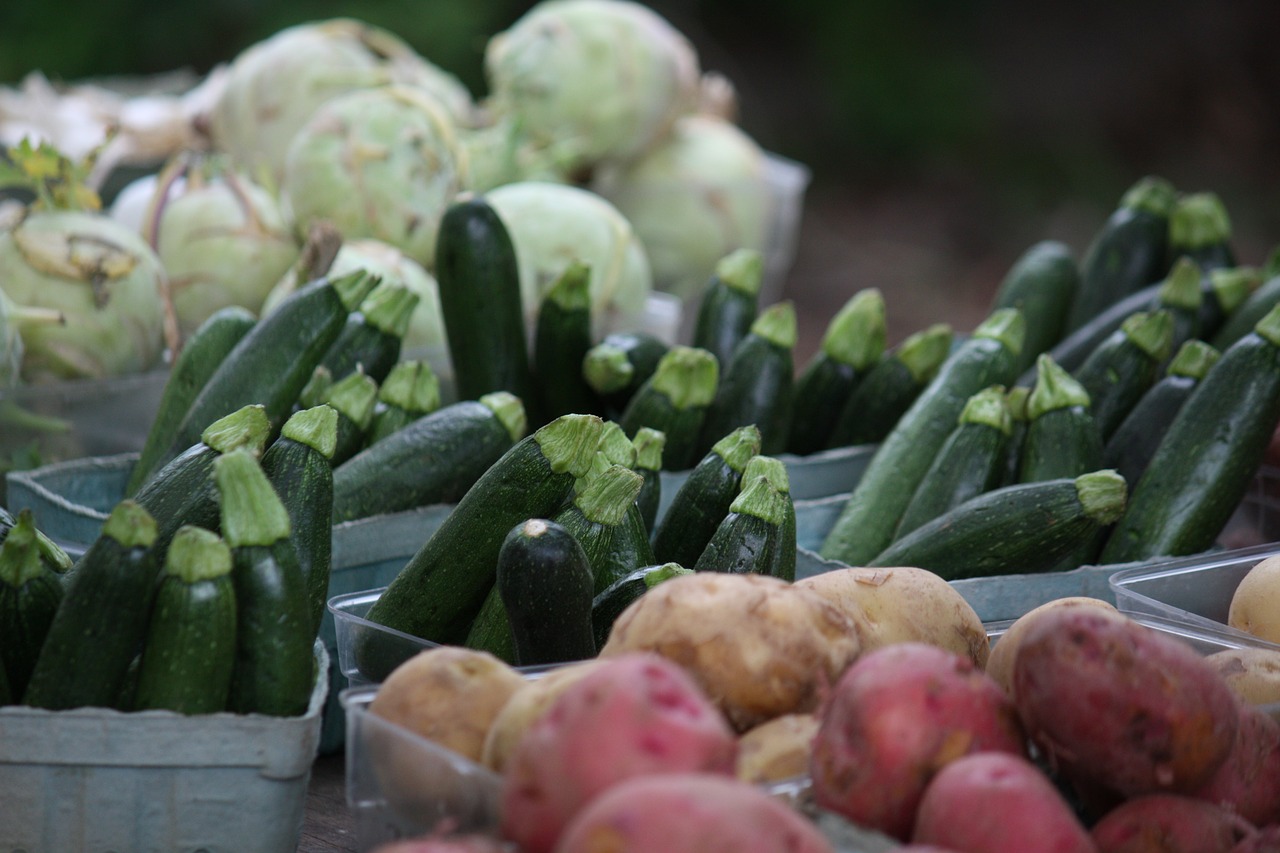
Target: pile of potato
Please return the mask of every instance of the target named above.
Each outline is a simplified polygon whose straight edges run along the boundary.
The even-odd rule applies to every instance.
[[[1241,853],[1280,849],[1280,723],[1259,706],[1280,699],[1277,657],[1234,650],[1204,657],[1172,635],[1147,627],[1094,598],[1059,599],[1015,621],[992,647],[978,616],[954,588],[928,571],[907,568],[843,568],[792,584],[757,575],[692,574],[657,585],[623,613],[597,659],[562,665],[532,679],[482,652],[446,646],[424,652],[399,667],[380,688],[369,710],[495,771],[501,781],[501,838],[438,834],[385,847],[380,853],[505,850],[532,853],[836,850],[813,816],[833,813],[917,853],[1024,851]],[[375,752],[375,768],[389,790],[416,788],[428,799],[432,782],[393,748]],[[807,782],[809,798],[799,807],[775,794],[770,782]],[[1250,695],[1234,688],[1247,669]]]

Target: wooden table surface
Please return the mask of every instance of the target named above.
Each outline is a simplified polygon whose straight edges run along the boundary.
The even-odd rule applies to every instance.
[[[340,753],[318,758],[313,767],[309,786],[303,827],[297,853],[353,853],[357,851],[354,822],[346,804],[344,755]]]

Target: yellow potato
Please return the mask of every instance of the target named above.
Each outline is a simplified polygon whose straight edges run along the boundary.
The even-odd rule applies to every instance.
[[[1028,627],[1041,615],[1061,608],[1084,607],[1095,607],[1105,609],[1119,615],[1119,611],[1110,603],[1100,599],[1083,596],[1071,596],[1052,600],[1034,608],[1012,623],[1004,633],[995,643],[987,660],[986,672],[1012,697],[1012,676],[1014,661],[1019,644]]]
[[[1251,568],[1242,579],[1232,596],[1228,616],[1228,626],[1273,643],[1280,643],[1280,554],[1260,561]]]
[[[524,732],[564,690],[600,664],[598,658],[571,663],[554,669],[538,677],[527,680],[521,688],[515,692],[491,722],[481,753],[481,763],[496,771],[502,771],[510,754]]]
[[[986,666],[989,644],[983,623],[968,601],[950,584],[934,572],[914,567],[871,568],[851,566],[797,580],[796,585],[819,593],[849,615],[857,627],[863,652],[898,642],[913,641],[929,643],[969,657],[980,669]]]
[[[1252,705],[1264,705],[1280,703],[1280,650],[1253,648],[1225,649],[1206,656],[1206,660],[1223,678],[1241,700]]]
[[[736,771],[736,775],[741,780],[757,784],[775,782],[803,775],[808,772],[813,740],[821,722],[816,714],[786,714],[761,724],[740,735]]]

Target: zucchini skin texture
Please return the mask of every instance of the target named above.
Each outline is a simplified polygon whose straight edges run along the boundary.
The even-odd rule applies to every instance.
[[[693,566],[694,572],[717,572],[739,574],[757,574],[770,575],[777,560],[777,551],[781,546],[782,533],[781,527],[757,516],[741,512],[730,512],[722,520]]]
[[[761,453],[776,454],[784,451],[790,427],[794,381],[794,367],[791,347],[781,346],[750,332],[739,344],[726,368],[721,374],[714,398],[707,410],[702,424],[698,455],[704,455],[714,444],[737,428],[754,424],[761,433]]]
[[[1103,467],[1103,445],[1100,433],[1091,411],[1086,406],[1068,406],[1041,413],[1029,421],[1022,451],[1019,478],[1021,482],[1031,482],[1077,476]]]
[[[518,525],[508,533],[499,552],[496,571],[496,582],[511,628],[517,665],[525,666],[582,660],[596,656],[596,646],[592,624],[593,578],[588,556],[579,541],[570,531],[553,521],[542,519],[532,519]]]
[[[621,352],[632,369],[631,379],[624,387],[608,392],[596,391],[605,408],[605,413],[612,416],[620,415],[636,391],[653,375],[662,357],[669,350],[669,345],[656,336],[643,331],[611,332],[596,346],[607,345]]]
[[[961,423],[956,426],[943,444],[916,489],[905,509],[894,534],[895,541],[927,522],[971,498],[1000,486],[1003,478],[1009,437],[997,427],[983,423]]]
[[[173,575],[166,575],[159,581],[138,674],[133,703],[133,710],[164,709],[184,714],[206,714],[226,710],[235,660],[236,640],[236,607],[234,586],[230,574],[188,583]]]
[[[1090,399],[1090,409],[1099,433],[1104,444],[1137,402],[1157,381],[1163,360],[1152,356],[1133,343],[1124,329],[1119,329],[1110,335],[1072,374],[1087,391]]]
[[[1144,473],[1162,438],[1200,380],[1194,377],[1178,375],[1166,375],[1148,390],[1138,401],[1106,442],[1103,455],[1105,465],[1118,471],[1129,483],[1136,484]]]
[[[593,596],[617,580],[629,574],[637,568],[654,562],[653,550],[637,506],[633,504],[617,526],[589,520],[575,504],[571,504],[550,519],[569,532],[582,546],[594,578]]]
[[[643,566],[617,580],[594,597],[592,605],[592,619],[597,649],[603,647],[618,616],[632,603],[653,586],[672,577],[691,573],[690,569],[669,563]]]
[[[683,566],[691,566],[695,563],[739,492],[744,471],[730,466],[720,454],[713,451],[706,454],[691,471],[672,498],[670,505],[651,536],[654,560],[661,563],[673,562]]]
[[[261,467],[286,510],[290,520],[289,535],[306,588],[313,635],[318,634],[327,600],[331,571],[332,541],[333,465],[324,454],[305,443],[282,436],[270,445],[262,456]]]
[[[142,487],[134,498],[156,521],[158,550],[164,551],[178,529],[185,523],[217,531],[219,523],[219,507],[216,486],[213,477],[213,466],[220,452],[202,442],[197,442],[157,471]]]
[[[64,593],[62,579],[51,571],[46,571],[16,587],[0,581],[0,665],[13,696],[21,696],[25,690]]]
[[[566,306],[553,299],[544,299],[539,308],[535,329],[532,368],[537,384],[537,421],[542,424],[560,415],[569,413],[602,414],[603,405],[584,378],[582,368],[583,359],[592,345],[592,326],[589,306],[577,307]]]
[[[360,310],[349,314],[339,334],[321,358],[319,364],[329,370],[333,381],[339,381],[359,369],[380,384],[401,358],[403,338],[368,324]]]
[[[919,381],[903,363],[889,353],[868,371],[864,378],[850,394],[839,412],[826,441],[826,449],[875,443],[882,441],[928,385],[928,381]]]
[[[1060,241],[1046,240],[1033,244],[1015,262],[1002,281],[993,300],[991,310],[1002,308],[1018,308],[1026,319],[1026,337],[1020,360],[1020,369],[1024,370],[1034,365],[1037,355],[1050,349],[1062,338],[1067,326],[1067,315],[1080,287],[1080,270],[1069,247]]]
[[[618,422],[630,438],[643,426],[661,430],[666,436],[662,465],[664,470],[684,470],[693,466],[698,459],[697,451],[709,406],[694,404],[680,408],[665,394],[653,387],[651,379],[638,388],[619,417]]]
[[[720,364],[728,365],[738,344],[747,336],[758,312],[759,304],[759,292],[748,292],[728,285],[717,276],[713,276],[699,305],[692,334],[692,346],[705,349],[715,355]]]

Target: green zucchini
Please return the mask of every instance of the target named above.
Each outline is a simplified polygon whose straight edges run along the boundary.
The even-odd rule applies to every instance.
[[[1137,402],[1105,443],[1103,459],[1105,466],[1116,470],[1130,483],[1136,484],[1148,465],[1155,450],[1177,413],[1194,389],[1222,354],[1216,349],[1201,340],[1190,340],[1183,344],[1171,361],[1165,373]]]
[[[692,333],[691,345],[711,352],[722,366],[728,364],[738,344],[749,332],[759,310],[759,296],[763,279],[763,255],[756,249],[742,248],[733,251],[719,260],[701,296]]]
[[[860,291],[848,300],[828,323],[818,350],[802,370],[795,384],[786,451],[798,455],[806,455],[825,449],[841,409],[859,383],[881,358],[885,350],[887,330],[883,295],[877,288],[867,288]]]
[[[665,434],[659,430],[643,427],[637,431],[632,443],[636,451],[636,461],[635,468],[644,478],[644,484],[636,500],[645,529],[651,533],[654,529],[662,494],[662,480],[661,475]]]
[[[1024,323],[1020,309],[1004,308],[991,313],[946,359],[939,371],[878,447],[821,546],[821,556],[858,566],[884,549],[890,542],[902,514],[942,443],[946,440],[970,396],[993,384],[1009,385],[1016,376],[1024,333]]]
[[[358,369],[378,383],[382,382],[401,357],[402,343],[421,296],[400,282],[387,280],[380,282],[348,317],[342,330],[322,357],[320,364],[327,368],[335,381],[340,381]]]
[[[505,390],[528,402],[535,399],[530,367],[525,316],[521,293],[519,267],[510,234],[495,210],[482,196],[466,194],[449,205],[442,216],[437,235],[435,265],[441,311],[458,400],[474,400],[487,393]]]
[[[568,531],[553,521],[535,518],[517,524],[505,538],[497,557],[496,584],[509,620],[514,643],[516,664],[523,666],[576,661],[595,657],[596,649],[592,621],[593,581],[589,561],[580,542]]]
[[[1091,410],[1104,444],[1143,394],[1155,383],[1162,365],[1172,352],[1173,318],[1166,310],[1139,312],[1131,316],[1088,357],[1072,374],[1087,392],[1091,402]]]
[[[968,399],[955,424],[925,473],[905,509],[894,533],[895,540],[972,497],[1002,485],[1008,442],[1012,427],[1004,386],[992,385],[974,394]]]
[[[1237,308],[1228,315],[1208,340],[1218,351],[1223,351],[1242,337],[1250,333],[1259,321],[1273,308],[1280,303],[1280,274],[1274,274],[1262,281]]]
[[[333,486],[332,458],[336,439],[338,415],[330,406],[324,405],[296,413],[285,423],[280,435],[262,454],[261,467],[289,515],[290,537],[308,593],[313,632],[318,633],[325,610],[331,573]]]
[[[616,464],[583,479],[587,482],[569,504],[552,516],[551,520],[571,533],[582,545],[594,578],[595,587],[593,595],[640,566],[654,562],[653,551],[634,502],[643,485],[643,476],[628,468]]]
[[[12,696],[22,696],[64,592],[64,570],[45,559],[30,509],[22,509],[0,548],[0,671],[4,671]]]
[[[741,490],[732,503],[729,512],[722,520],[692,567],[695,572],[718,572],[742,574],[769,574],[777,558],[777,551],[781,546],[782,531],[788,501],[764,474],[748,479],[744,477]]]
[[[1081,259],[1077,294],[1070,307],[1064,331],[1069,333],[1083,326],[1114,303],[1164,277],[1168,264],[1170,221],[1177,197],[1175,189],[1168,181],[1156,176],[1146,176],[1130,187],[1122,197],[1118,205],[1094,236]],[[1057,363],[1068,366],[1063,359],[1055,355]]]
[[[1166,310],[1173,320],[1168,354],[1160,366],[1161,371],[1166,365],[1167,360],[1184,342],[1201,336],[1201,318],[1206,295],[1201,283],[1205,278],[1200,267],[1191,259],[1185,256],[1175,261],[1161,290],[1156,310]]]
[[[890,433],[898,421],[934,377],[950,353],[954,338],[952,329],[948,324],[938,323],[908,335],[900,344],[890,349],[867,373],[842,406],[826,442],[828,448],[834,448],[877,443]]]
[[[652,376],[636,390],[617,420],[627,435],[633,438],[641,427],[648,427],[662,431],[666,436],[663,466],[668,470],[683,470],[692,466],[698,459],[697,453],[704,421],[719,384],[719,364],[710,351],[676,344],[662,357]]]
[[[365,446],[367,434],[372,422],[378,390],[377,382],[358,367],[354,371],[335,381],[323,395],[321,402],[332,408],[337,413],[335,443],[331,459],[333,466],[340,465],[357,453]]]
[[[706,413],[696,456],[705,455],[716,442],[740,426],[755,424],[760,431],[762,453],[780,453],[785,449],[791,417],[794,380],[794,364],[793,353],[797,337],[797,323],[794,303],[785,300],[770,306],[761,312],[722,370],[714,397]]]
[[[436,411],[441,405],[440,380],[428,361],[416,359],[399,361],[389,373],[385,381],[380,384],[372,422],[366,441],[367,445],[371,445],[393,433],[418,418]]]
[[[1223,352],[1179,409],[1134,489],[1130,505],[1107,541],[1101,557],[1107,562],[1128,562],[1156,556],[1181,556],[1209,549],[1246,492],[1280,420],[1280,306],[1266,315],[1252,331]]]
[[[1011,429],[1006,448],[1001,485],[1008,485],[1019,482],[1020,478],[1021,457],[1029,424],[1028,409],[1028,401],[1032,389],[1024,385],[1013,385],[1006,390],[1006,404],[1010,417]]]
[[[1043,240],[1029,247],[1013,264],[998,287],[990,309],[1017,308],[1023,312],[1027,330],[1019,371],[1032,367],[1037,356],[1053,347],[1064,335],[1067,325],[1067,318],[1080,286],[1080,271],[1070,247],[1061,241]]]
[[[334,384],[334,378],[329,368],[323,365],[317,365],[314,369],[311,376],[301,390],[293,407],[293,412],[326,404],[329,393]]]
[[[672,578],[693,573],[692,569],[685,568],[676,563],[670,562],[640,567],[628,575],[619,579],[594,597],[592,605],[592,618],[596,649],[603,647],[618,616],[652,587]]]
[[[749,460],[743,473],[744,482],[759,476],[765,477],[781,498],[782,520],[780,527],[778,544],[772,560],[764,573],[790,582],[795,580],[797,556],[797,522],[795,506],[791,495],[789,475],[785,464],[776,457],[757,454]]]
[[[673,496],[667,509],[653,533],[652,540],[655,562],[675,562],[685,566],[693,565],[729,509],[740,488],[743,473],[749,461],[760,452],[760,434],[757,427],[750,425],[735,430],[720,440],[692,469]]]
[[[1019,481],[1026,482],[1073,477],[1102,468],[1103,446],[1101,434],[1092,411],[1090,394],[1081,383],[1054,362],[1050,354],[1044,353],[1037,359],[1038,379],[1027,401],[1028,426],[1021,454]]]
[[[1229,215],[1220,197],[1212,192],[1197,192],[1179,195],[1171,211],[1169,222],[1168,249],[1170,259],[1188,256],[1204,269],[1231,268],[1237,265],[1232,243],[1233,233]]]
[[[227,702],[228,710],[241,714],[257,713],[273,716],[296,716],[305,712],[314,682],[313,647],[315,639],[310,596],[290,535],[290,516],[253,454],[240,448],[220,456],[215,463],[214,476],[221,501],[221,534],[231,552],[236,624],[235,662]]]
[[[1262,283],[1262,272],[1255,267],[1240,266],[1228,268],[1214,268],[1206,271],[1202,288],[1204,293],[1201,306],[1198,338],[1208,340],[1216,336],[1225,323],[1236,314]],[[1260,315],[1254,317],[1254,323],[1266,312],[1262,311]]]
[[[133,710],[163,709],[189,715],[214,713],[226,710],[236,654],[237,634],[235,589],[232,581],[230,549],[216,533],[196,527],[184,526],[174,536],[157,586],[133,695]]]
[[[320,278],[291,293],[249,331],[225,357],[197,395],[180,426],[164,462],[195,444],[208,424],[251,403],[262,405],[275,433],[291,413],[296,400],[330,345],[339,335],[349,315],[378,282],[376,278],[360,270],[337,278]]]
[[[143,507],[129,498],[115,505],[98,535],[70,571],[63,597],[50,625],[23,697],[23,704],[54,710],[88,706],[114,707],[130,665],[140,651],[146,632],[160,564],[154,544],[157,536],[156,522]]]
[[[437,643],[457,643],[465,640],[471,623],[494,583],[498,551],[508,530],[526,518],[547,517],[559,509],[572,493],[574,481],[588,470],[596,454],[603,422],[597,415],[571,414],[561,416],[517,442],[486,470],[457,503],[454,509],[395,577],[365,617],[391,629]],[[372,635],[355,647],[362,671],[383,675],[394,665]]]
[[[178,427],[199,391],[212,375],[223,359],[256,323],[256,316],[243,306],[227,306],[211,314],[186,340],[173,362],[137,462],[130,473],[124,494],[131,497],[162,463],[161,458],[172,447]]]
[[[1016,484],[981,493],[899,539],[867,563],[870,567],[911,566],[927,569],[950,581],[966,578],[1047,571],[1060,566],[1062,561],[1118,518],[1124,510],[1127,488],[1122,476],[1104,468],[1075,477]]]
[[[461,645],[473,650],[486,652],[511,665],[516,665],[516,655],[515,640],[499,586],[495,582],[490,588],[480,608],[476,614]]]
[[[333,469],[333,519],[335,523],[430,505],[456,502],[524,435],[527,425],[522,402],[509,392],[495,392],[474,400],[454,402],[418,419],[379,442],[374,443]]]
[[[652,376],[662,358],[670,348],[669,344],[651,333],[640,331],[610,333],[599,343],[588,350],[583,359],[582,372],[586,382],[604,404],[606,415],[615,416],[623,411],[636,390]]]
[[[544,423],[560,415],[570,413],[599,414],[603,407],[583,375],[582,363],[593,342],[591,315],[590,264],[573,260],[549,286],[538,308],[535,325],[532,368],[537,390],[537,423]]]

